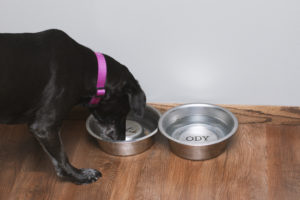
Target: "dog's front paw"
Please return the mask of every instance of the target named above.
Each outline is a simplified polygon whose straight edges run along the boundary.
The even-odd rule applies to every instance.
[[[79,171],[71,180],[73,183],[78,184],[88,184],[97,181],[100,176],[101,178],[102,174],[100,172],[94,169],[79,169]]]

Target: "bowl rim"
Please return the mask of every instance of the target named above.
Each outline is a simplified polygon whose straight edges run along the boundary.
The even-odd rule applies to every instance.
[[[110,143],[119,144],[134,143],[139,141],[144,140],[151,137],[157,133],[158,131],[158,125],[156,129],[150,133],[142,137],[137,138],[129,141],[118,140],[112,141],[114,140],[107,140],[100,137],[94,134],[90,127],[88,125],[91,119],[95,117],[91,114],[90,114],[86,121],[86,128],[89,134],[93,137],[101,141]],[[155,112],[158,116],[159,120],[161,116],[161,115],[160,111],[152,106],[151,106],[148,104],[145,106]],[[156,123],[158,124],[158,122]]]
[[[158,127],[160,133],[170,140],[177,143],[189,146],[201,147],[202,146],[208,146],[220,143],[228,139],[233,136],[236,132],[238,128],[238,121],[234,114],[227,109],[217,105],[206,103],[187,103],[189,104],[184,104],[177,106],[174,107],[168,110],[164,113],[162,115],[159,120]],[[186,108],[188,107],[206,107],[217,108],[223,111],[229,115],[233,120],[233,124],[234,124],[232,129],[226,136],[221,138],[218,140],[201,144],[190,143],[181,141],[172,137],[165,132],[165,128],[163,128],[162,123],[165,118],[172,112],[179,109]]]

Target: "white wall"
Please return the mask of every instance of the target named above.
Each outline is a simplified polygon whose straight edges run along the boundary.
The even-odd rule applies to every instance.
[[[64,30],[76,40],[92,49],[101,51],[110,55],[129,67],[146,92],[150,102],[203,102],[227,104],[261,104],[300,105],[300,0],[194,0],[150,0],[146,1],[138,0],[121,0],[117,1],[83,0],[0,0],[0,32],[33,32],[51,28],[58,28]]]

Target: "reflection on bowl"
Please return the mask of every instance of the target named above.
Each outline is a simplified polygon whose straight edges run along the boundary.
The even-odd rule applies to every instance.
[[[227,144],[238,128],[238,122],[235,116],[228,110],[219,106],[208,104],[186,104],[171,109],[162,115],[159,121],[159,129],[162,134],[167,137],[172,151],[179,156],[187,159],[196,160],[203,160],[215,157],[224,151]]]

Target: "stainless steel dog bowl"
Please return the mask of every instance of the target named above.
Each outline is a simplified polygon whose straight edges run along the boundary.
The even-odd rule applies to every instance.
[[[186,104],[171,109],[162,115],[159,121],[159,130],[164,136],[168,138],[171,150],[177,155],[184,158],[192,160],[203,160],[215,157],[222,153],[225,149],[227,144],[235,133],[238,127],[238,122],[235,116],[228,110],[215,105],[205,104]]]
[[[157,133],[158,129],[157,127],[160,116],[160,112],[156,109],[148,105],[147,104],[145,111],[144,117],[140,119],[134,117],[132,113],[127,116],[126,127],[126,137],[125,141],[116,140],[118,141],[109,140],[102,138],[97,134],[100,130],[97,120],[95,119],[93,115],[89,116],[86,122],[86,127],[90,135],[97,139],[99,145],[101,149],[107,153],[114,155],[121,156],[126,156],[138,154],[143,152],[152,146],[154,142],[154,135]]]

